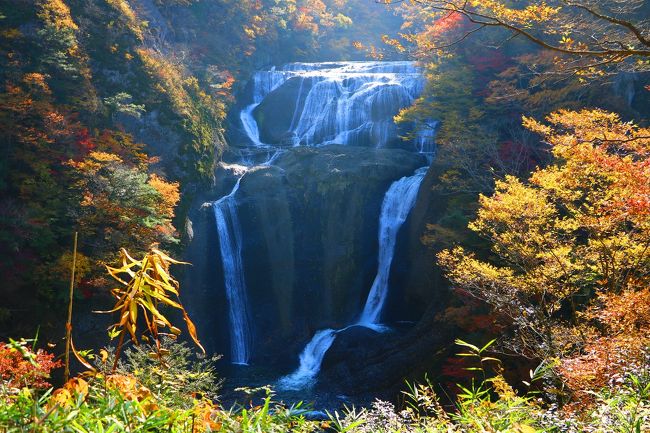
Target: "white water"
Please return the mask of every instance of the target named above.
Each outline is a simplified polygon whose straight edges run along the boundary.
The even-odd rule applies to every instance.
[[[291,79],[301,79],[288,133],[292,134],[291,144],[295,145],[317,146],[329,144],[360,145],[381,147],[396,139],[398,132],[392,118],[400,109],[411,105],[423,90],[424,80],[420,70],[411,62],[329,62],[312,64],[296,63],[287,65],[279,69],[257,72],[252,79],[252,103],[239,112],[242,127],[251,145],[248,149],[252,156],[261,149],[269,153],[264,165],[272,165],[277,157],[286,151],[275,143],[266,144],[262,141],[259,127],[254,116],[255,110],[269,94]],[[242,261],[242,232],[237,213],[236,193],[242,176],[254,163],[246,155],[245,149],[239,162],[238,182],[230,193],[213,204],[219,239],[229,311],[232,363],[245,365],[249,363],[253,344],[244,268]],[[279,382],[285,389],[301,389],[311,383],[318,373],[324,356],[340,330],[329,330],[318,331],[300,355],[300,368]],[[395,237],[403,221],[393,224],[394,233],[391,247],[388,237],[384,249],[380,229],[380,251],[390,251],[390,260],[382,259],[384,254],[380,252],[377,289],[373,284],[362,318],[370,302],[377,318],[357,323],[379,331],[384,328],[377,322],[386,297],[388,276],[394,252]],[[421,135],[413,143],[413,150],[422,153],[429,152],[430,137]],[[387,198],[395,184],[414,178],[410,184],[414,191],[413,201],[423,175],[416,175],[396,181],[388,191]],[[391,196],[399,202],[400,194],[396,193]],[[382,206],[382,225],[384,218],[384,211]]]
[[[257,72],[253,77],[253,103],[240,112],[243,130],[255,146],[268,146],[260,140],[260,131],[254,117],[254,111],[267,95],[291,79],[300,79],[300,85],[291,121],[287,131],[293,145],[319,146],[330,144],[350,144],[383,147],[398,138],[398,130],[392,119],[401,109],[410,106],[421,93],[424,85],[424,78],[414,62],[331,62],[307,64],[303,63],[288,64],[279,70]]]
[[[420,185],[427,171],[427,166],[417,170],[414,175],[401,178],[391,185],[384,197],[380,217],[378,270],[359,320],[354,324],[340,330],[326,329],[317,332],[301,353],[299,357],[299,368],[292,373],[281,378],[277,384],[280,389],[289,390],[300,390],[312,385],[319,371],[326,352],[330,348],[338,333],[347,329],[351,326],[362,326],[381,332],[387,328],[380,323],[381,313],[388,294],[390,269],[394,257],[397,234],[408,216],[415,203]]]
[[[253,77],[253,103],[249,105],[240,112],[240,118],[244,131],[251,142],[257,147],[267,146],[260,141],[260,134],[257,123],[253,115],[253,112],[266,96],[286,81],[287,74],[280,71],[272,70],[270,71],[261,71],[256,73]]]
[[[331,329],[319,330],[305,347],[299,356],[299,366],[297,370],[290,374],[278,380],[277,384],[280,389],[289,390],[299,390],[310,386],[319,371],[325,354],[332,344],[338,331]]]
[[[380,323],[381,313],[388,294],[390,270],[394,255],[397,236],[399,230],[407,218],[415,203],[420,185],[426,173],[427,167],[416,170],[414,175],[402,178],[391,185],[384,198],[380,217],[379,240],[378,270],[359,320],[357,324],[362,326],[371,327]]]
[[[433,156],[435,152],[436,147],[435,138],[438,125],[438,121],[429,121],[427,126],[422,128],[416,133],[415,142],[415,146],[418,152],[422,154]]]
[[[219,241],[229,310],[231,346],[231,359],[233,364],[248,365],[250,357],[251,335],[249,320],[249,311],[242,259],[242,232],[237,212],[235,195],[238,190],[243,174],[242,173],[230,194],[221,198],[213,204],[213,208],[219,236]]]

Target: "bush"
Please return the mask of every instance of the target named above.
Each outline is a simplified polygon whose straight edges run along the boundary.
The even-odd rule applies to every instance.
[[[12,339],[10,343],[0,342],[0,399],[4,393],[10,393],[22,388],[46,389],[51,386],[48,380],[52,370],[61,366],[61,361],[54,361],[54,355],[40,349],[35,351],[34,348],[29,348],[27,340],[14,341]]]
[[[119,364],[118,372],[132,375],[153,393],[157,400],[170,407],[191,408],[194,400],[204,398],[212,401],[218,399],[218,392],[222,383],[216,372],[215,363],[221,357],[216,355],[206,359],[199,359],[189,346],[185,342],[177,343],[168,338],[162,338],[161,343],[160,353],[165,355],[158,360],[158,348],[153,344],[147,344],[130,348],[125,353],[126,361]]]

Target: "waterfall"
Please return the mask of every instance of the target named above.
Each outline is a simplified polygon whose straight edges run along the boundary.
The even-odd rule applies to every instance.
[[[260,71],[255,73],[252,78],[252,96],[253,102],[240,112],[240,120],[245,133],[251,142],[257,147],[267,146],[260,141],[260,134],[257,123],[255,120],[253,113],[267,95],[287,80],[287,74],[281,71],[273,70],[269,71]]]
[[[213,205],[214,214],[219,235],[219,241],[224,274],[225,286],[229,310],[231,346],[231,356],[233,364],[247,365],[250,357],[251,335],[249,323],[249,311],[242,257],[242,232],[237,213],[235,195],[239,187],[243,173],[237,181],[231,193],[216,201]]]
[[[292,373],[280,379],[277,384],[279,388],[287,390],[299,390],[309,386],[320,370],[321,365],[325,354],[332,344],[335,339],[337,331],[333,329],[327,329],[318,331],[302,351],[299,357],[299,368]]]
[[[361,326],[372,327],[379,324],[381,313],[388,294],[390,269],[394,257],[396,241],[399,230],[407,218],[415,203],[420,185],[426,173],[427,166],[417,170],[415,174],[408,177],[404,177],[393,183],[385,195],[382,206],[380,219],[379,238],[378,270],[359,321],[356,323]]]
[[[417,131],[415,139],[415,144],[416,148],[419,153],[427,155],[431,155],[435,154],[435,145],[436,147],[435,138],[436,134],[438,125],[438,121],[430,120],[426,124],[426,126],[422,127]]]
[[[257,72],[253,78],[253,103],[241,111],[240,118],[244,132],[255,146],[280,145],[284,143],[264,144],[260,138],[261,132],[253,114],[265,97],[292,79],[301,80],[290,123],[286,125],[286,137],[292,137],[292,145],[319,146],[330,144],[348,144],[383,147],[398,139],[398,130],[392,118],[403,108],[410,106],[423,90],[424,78],[413,62],[355,62],[293,63],[276,70]]]
[[[269,166],[286,151],[286,145],[301,146],[319,146],[335,144],[376,147],[383,147],[399,141],[398,129],[392,119],[401,109],[411,105],[422,92],[425,80],[419,68],[412,62],[350,62],[296,63],[255,73],[251,79],[251,100],[239,114],[242,129],[250,144],[241,150],[239,179],[231,192],[213,204],[219,238],[228,306],[232,363],[247,365],[250,360],[252,349],[252,328],[242,256],[243,235],[238,216],[236,194],[244,172],[256,163]],[[423,173],[418,172],[413,176],[401,179],[393,184],[386,194],[381,214],[379,269],[360,320],[357,324],[378,330],[382,327],[378,323],[388,288],[388,278],[395,246],[395,238],[414,201]],[[263,122],[257,123],[256,114],[265,100],[272,92],[278,91],[290,80],[295,80],[297,95],[291,94],[296,103],[289,108],[279,107],[289,110],[281,143],[267,143]],[[318,373],[324,356],[340,330],[327,329],[316,333],[300,355],[300,368],[280,381],[281,386],[291,389],[301,388],[312,382]],[[411,151],[428,152],[430,137],[423,135],[406,145]],[[264,162],[259,159],[266,154]]]
[[[407,218],[415,203],[420,185],[429,167],[422,167],[416,171],[414,175],[405,177],[393,182],[384,197],[380,215],[378,270],[359,320],[354,324],[339,330],[327,329],[318,331],[302,351],[299,357],[299,368],[292,373],[281,378],[277,383],[279,389],[292,390],[298,390],[312,385],[319,371],[326,352],[330,348],[338,333],[356,325],[366,327],[379,332],[386,328],[378,322],[388,294],[390,269],[395,251],[396,241],[399,230]]]

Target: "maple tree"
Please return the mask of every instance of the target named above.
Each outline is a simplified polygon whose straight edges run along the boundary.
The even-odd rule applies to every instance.
[[[77,212],[76,219],[88,245],[93,247],[95,257],[107,258],[122,245],[130,245],[141,251],[146,251],[153,243],[177,243],[175,228],[171,225],[175,207],[180,199],[178,183],[169,183],[156,174],[148,174],[148,162],[141,162],[137,165],[127,163],[117,155],[105,152],[93,151],[81,161],[70,160],[69,164],[74,170],[72,176],[80,205]]]

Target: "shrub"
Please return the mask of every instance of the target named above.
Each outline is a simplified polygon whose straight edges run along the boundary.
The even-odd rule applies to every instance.
[[[153,344],[146,344],[129,348],[125,353],[126,361],[119,364],[118,372],[133,375],[140,383],[148,388],[159,401],[171,407],[191,408],[194,400],[205,398],[212,401],[218,399],[218,392],[222,383],[216,372],[215,363],[221,357],[216,355],[206,359],[199,359],[185,342],[177,343],[169,338],[162,338],[160,352],[164,354],[162,358],[158,359],[158,348]]]
[[[54,355],[47,352],[41,349],[34,351],[34,348],[29,348],[27,340],[14,341],[13,340],[9,343],[0,342],[0,395],[13,389],[29,388],[38,389],[45,389],[51,386],[48,381],[51,371],[56,368],[61,367],[61,362],[54,360]]]

